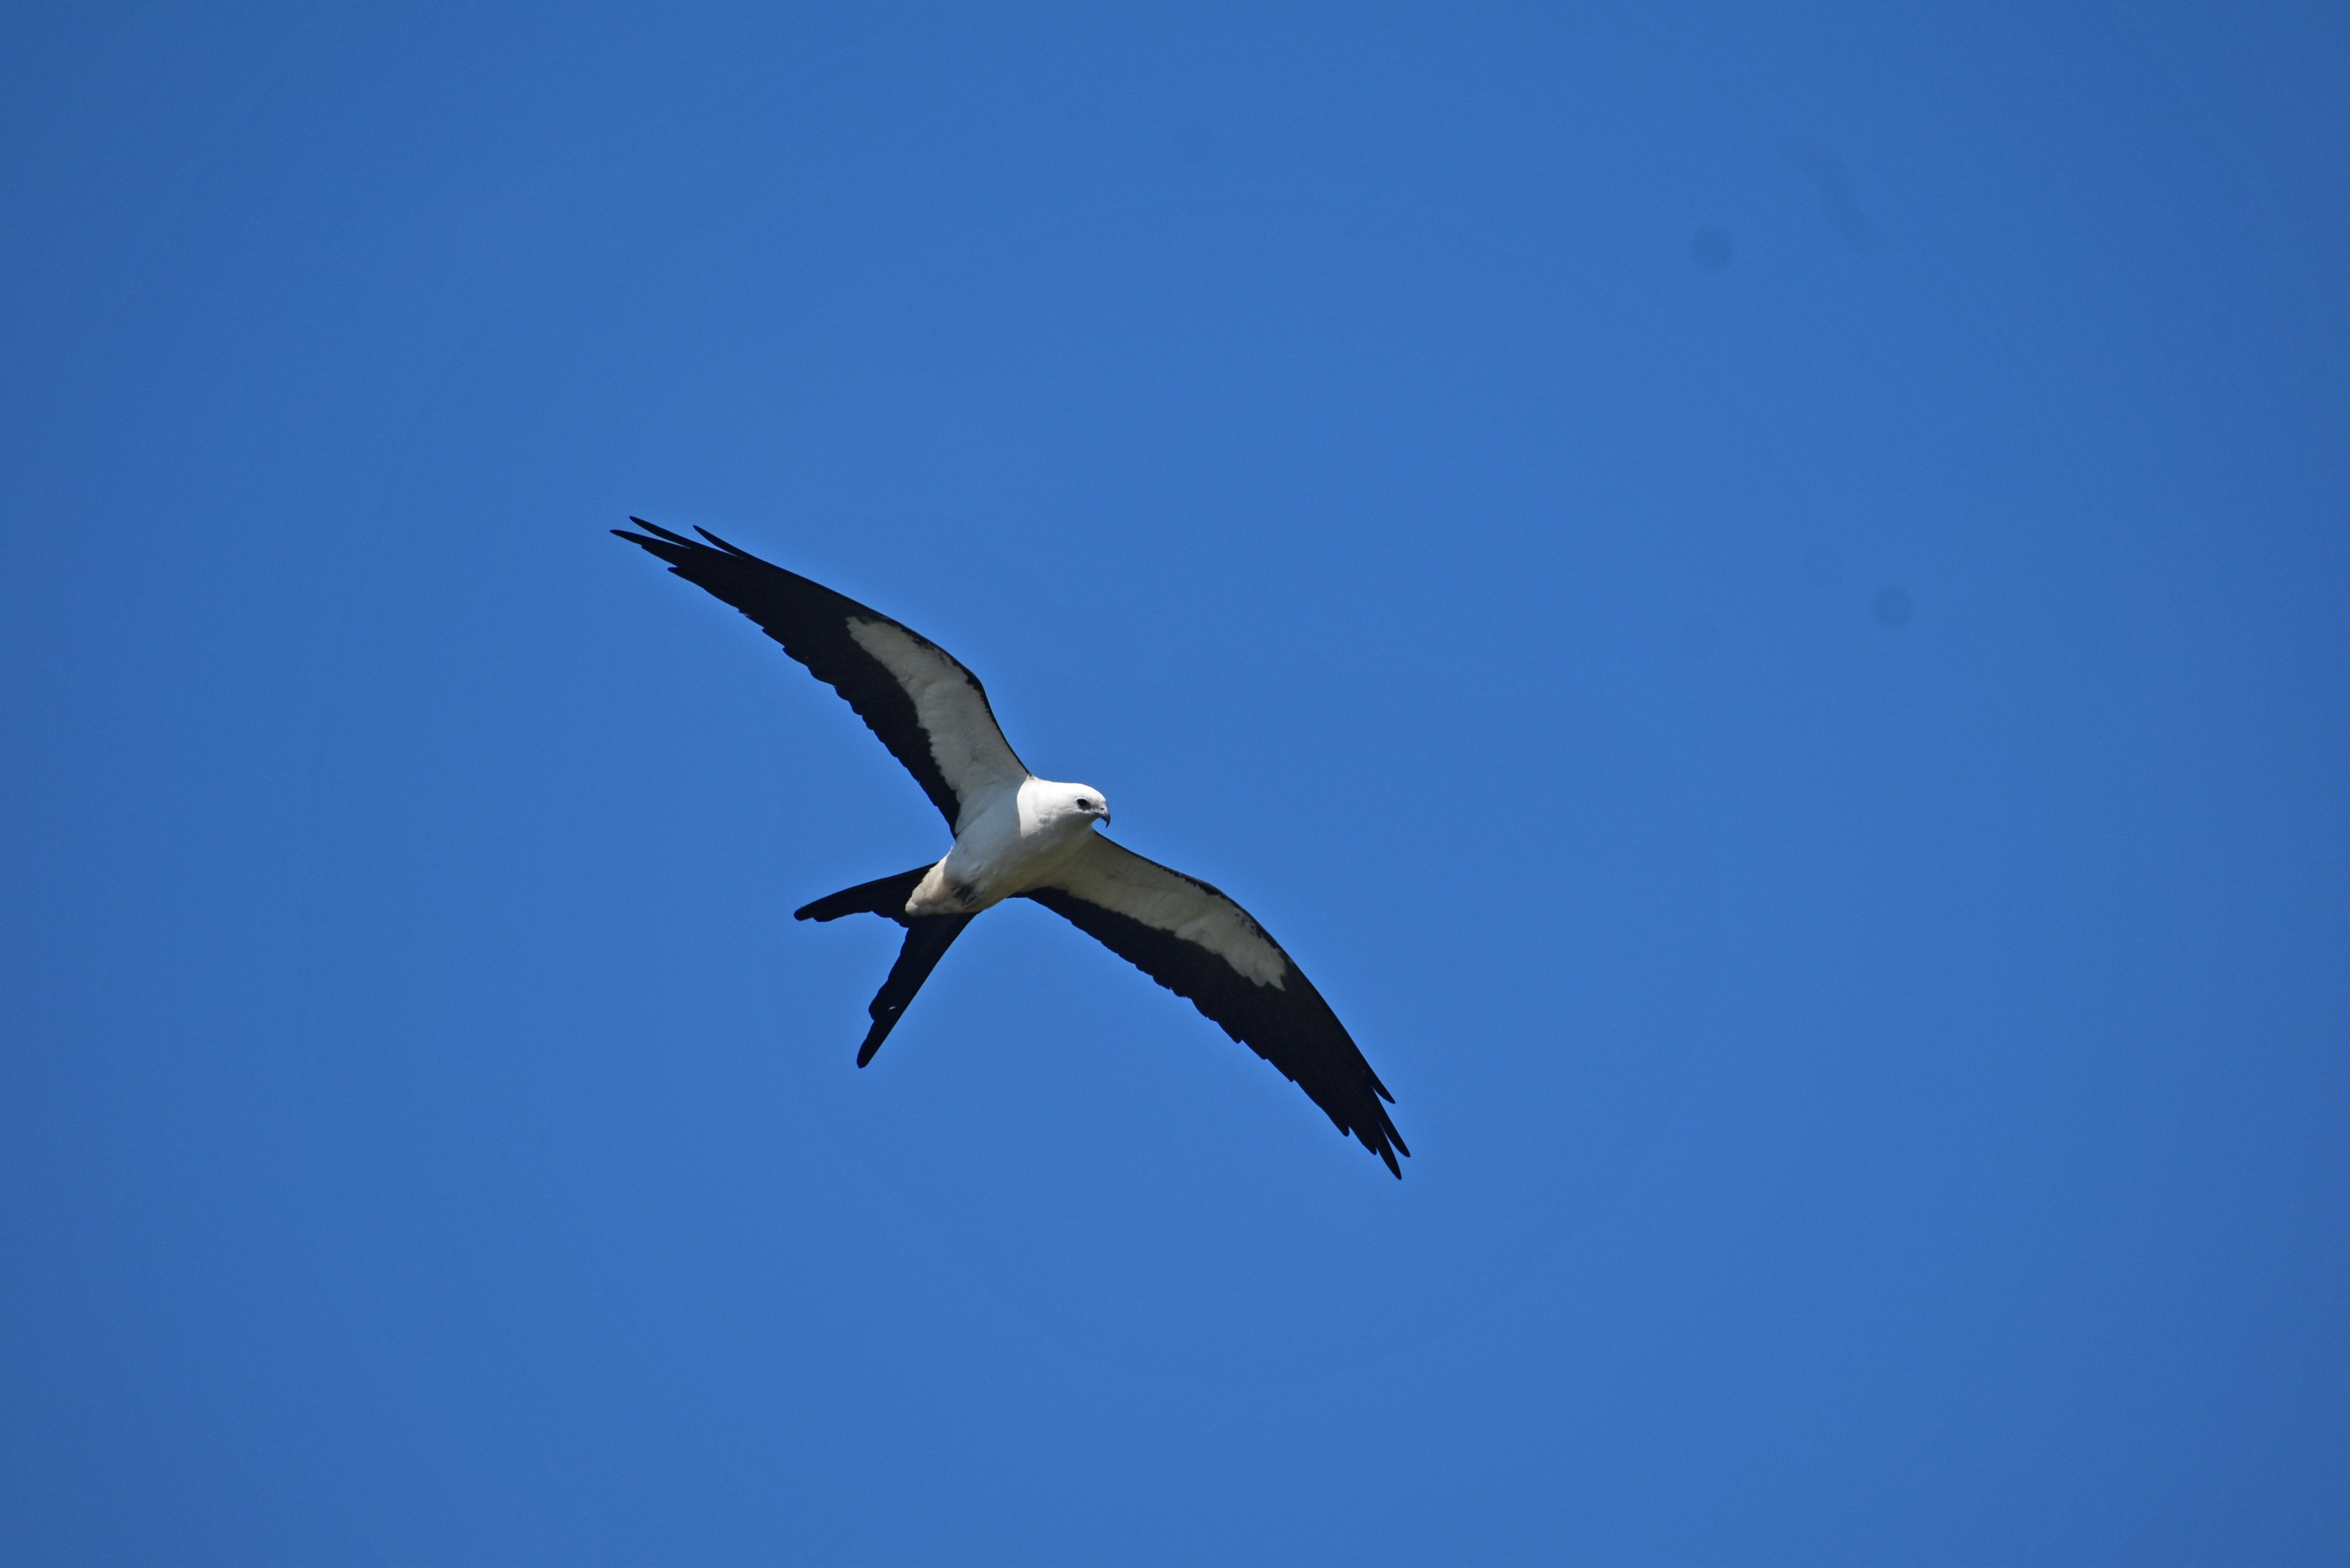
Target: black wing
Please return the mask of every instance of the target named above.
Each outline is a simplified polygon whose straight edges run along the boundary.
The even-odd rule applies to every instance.
[[[1345,1134],[1355,1136],[1399,1178],[1399,1154],[1409,1155],[1385,1106],[1393,1100],[1330,1007],[1287,956],[1239,905],[1212,887],[1147,860],[1097,835],[1053,884],[1024,895],[1059,914],[1181,997],[1297,1084]]]
[[[653,535],[612,530],[669,563],[671,571],[739,609],[844,699],[910,773],[956,832],[972,804],[1021,783],[1029,774],[1003,739],[980,681],[936,644],[862,604],[733,546],[703,530],[704,545],[633,517],[629,520]]]

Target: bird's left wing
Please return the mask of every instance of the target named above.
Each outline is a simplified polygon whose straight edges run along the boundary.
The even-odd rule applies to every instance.
[[[651,536],[617,529],[613,532],[669,563],[672,572],[735,607],[841,696],[909,771],[957,834],[976,805],[1024,782],[1029,773],[1004,741],[980,681],[943,649],[888,617],[830,589],[751,555],[702,530],[702,544],[633,517]]]
[[[1334,1012],[1286,954],[1238,904],[1214,888],[1139,857],[1096,834],[1049,885],[1030,889],[1024,895],[1056,912],[1197,1007],[1199,1011],[1295,1082],[1344,1133],[1355,1136],[1400,1177],[1398,1154],[1409,1155],[1386,1108],[1390,1096]]]

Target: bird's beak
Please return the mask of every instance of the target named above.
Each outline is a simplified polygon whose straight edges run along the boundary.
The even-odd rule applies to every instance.
[[[1112,821],[1111,814],[1107,809],[1104,809],[1099,816],[1101,821],[1104,825],[1107,825]]]

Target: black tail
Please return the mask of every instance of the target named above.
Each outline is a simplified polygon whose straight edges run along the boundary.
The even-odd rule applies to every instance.
[[[868,1010],[873,1023],[858,1052],[858,1065],[861,1068],[869,1063],[949,947],[975,916],[952,915],[910,918],[899,958]]]
[[[907,934],[895,964],[868,1010],[873,1023],[859,1051],[857,1064],[861,1068],[869,1063],[949,947],[973,917],[969,915],[913,917],[905,912],[906,901],[931,867],[925,866],[846,889],[813,902],[795,911],[795,919],[828,921],[860,912],[880,915],[907,927]]]
[[[828,921],[857,913],[874,913],[907,925],[912,918],[906,915],[903,909],[914,888],[931,868],[925,866],[846,889],[810,903],[795,911],[795,919]]]

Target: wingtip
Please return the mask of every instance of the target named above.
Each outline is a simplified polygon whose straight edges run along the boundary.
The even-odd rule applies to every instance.
[[[694,542],[685,536],[640,517],[630,515],[630,522],[670,543],[681,545],[692,546]]]

